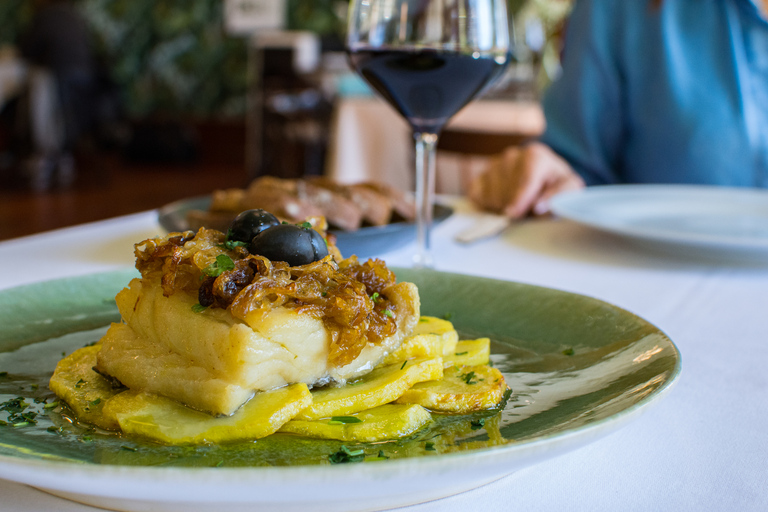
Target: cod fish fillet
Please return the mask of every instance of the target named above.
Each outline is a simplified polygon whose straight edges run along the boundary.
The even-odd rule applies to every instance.
[[[230,415],[257,392],[295,383],[317,386],[333,382],[341,383],[369,372],[389,353],[397,349],[419,320],[420,302],[416,286],[406,282],[394,284],[386,290],[387,297],[397,309],[400,320],[396,332],[375,343],[368,343],[354,360],[339,367],[328,362],[332,334],[321,319],[284,306],[276,307],[265,314],[249,315],[243,320],[237,319],[226,309],[210,308],[202,312],[192,310],[198,299],[190,293],[180,292],[165,297],[160,282],[135,279],[115,297],[123,321],[111,326],[102,340],[97,367],[100,372],[114,377],[133,390],[151,392],[171,398],[196,409],[219,415]]]

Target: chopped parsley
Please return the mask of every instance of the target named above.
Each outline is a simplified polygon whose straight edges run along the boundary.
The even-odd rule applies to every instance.
[[[387,309],[386,308],[383,312],[386,316],[390,318],[394,318],[394,314],[391,310]]]
[[[296,225],[303,228],[307,229],[311,229],[312,228],[312,224],[310,222],[306,221],[299,223],[296,224]]]
[[[408,360],[404,361],[400,368],[400,370],[404,369],[404,368],[406,365],[408,361],[406,361]]]
[[[83,379],[79,379],[75,385],[74,387],[77,389],[81,388],[86,382]]]
[[[462,356],[468,354],[468,351],[463,351],[465,352],[461,352],[455,353],[455,356]]]
[[[430,451],[436,451],[436,449],[433,442],[426,442],[425,445],[425,450]]]
[[[375,303],[379,301],[380,299],[380,295],[378,292],[374,292],[371,296],[371,300]]]
[[[201,305],[203,304],[196,303],[198,304],[195,304],[191,307],[192,311],[196,313],[200,313],[206,310],[207,308],[208,307]]]
[[[477,430],[483,428],[485,424],[485,419],[483,418],[479,418],[481,419],[471,421],[470,425],[472,430]]]
[[[329,456],[329,461],[334,464],[360,462],[365,459],[365,455],[364,450],[360,449],[355,450],[351,450],[343,444],[340,450],[334,453]]]
[[[137,448],[124,445],[121,445],[120,449],[128,451],[135,452],[138,450]]]
[[[30,404],[25,401],[23,397],[16,397],[0,404],[0,411],[6,411],[12,414],[17,414],[23,412]]]
[[[4,411],[8,412],[7,422],[4,422],[2,426],[10,425],[14,427],[20,427],[37,424],[36,418],[39,413],[25,410],[31,405],[25,401],[23,397],[16,397],[0,404],[0,411]]]
[[[227,240],[223,243],[217,245],[217,247],[222,248],[229,250],[233,250],[238,247],[244,247],[248,245],[246,242],[234,240]]]
[[[477,384],[477,380],[472,381],[474,380],[476,376],[474,371],[470,371],[470,372],[463,374],[462,374],[458,377],[467,384],[472,385]]]
[[[227,254],[221,254],[216,257],[216,261],[203,269],[202,272],[205,276],[212,277],[218,277],[224,272],[233,270],[235,267],[234,262]]]
[[[98,398],[90,402],[91,405],[97,405],[101,402],[101,398]]]
[[[362,423],[363,421],[357,417],[351,416],[333,416],[328,422],[329,425],[338,424],[351,424]]]
[[[562,351],[562,354],[568,356],[573,356],[575,352],[573,348],[572,347]]]

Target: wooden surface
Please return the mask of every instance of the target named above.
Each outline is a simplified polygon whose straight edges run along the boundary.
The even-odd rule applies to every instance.
[[[201,131],[199,159],[192,164],[130,165],[116,155],[102,154],[81,159],[76,180],[73,186],[67,189],[54,188],[45,192],[34,192],[7,180],[0,182],[0,241],[82,223],[94,221],[156,208],[176,200],[208,193],[217,188],[242,187],[248,183],[244,165],[244,142],[243,127],[210,127]]]

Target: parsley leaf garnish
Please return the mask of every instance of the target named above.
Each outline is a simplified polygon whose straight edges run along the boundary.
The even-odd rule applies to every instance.
[[[248,245],[246,242],[234,240],[227,240],[223,243],[216,246],[222,248],[229,250],[233,250],[238,247],[245,247]]]
[[[233,260],[229,256],[225,254],[221,254],[216,257],[216,261],[205,267],[202,271],[203,274],[209,277],[217,277],[226,271],[230,271],[235,268]]]
[[[430,451],[436,451],[436,449],[433,442],[426,442],[425,445],[425,450]]]
[[[468,354],[468,351],[463,351],[465,352],[455,353],[455,356],[462,356]]]
[[[0,404],[0,411],[6,411],[10,414],[18,414],[24,411],[29,405],[24,399],[23,397],[18,397],[9,400]]]
[[[206,310],[208,308],[198,303],[196,304],[195,304],[191,307],[192,311],[196,313],[200,313]]]
[[[483,418],[478,419],[480,420],[475,420],[471,421],[470,425],[472,430],[477,430],[483,428],[485,424],[485,419]]]
[[[473,385],[477,383],[478,381],[476,380],[472,381],[475,377],[475,373],[474,371],[470,371],[470,372],[463,374],[461,374],[459,378],[469,385]]]
[[[329,461],[334,464],[360,462],[365,459],[365,455],[364,450],[360,449],[355,450],[351,450],[343,444],[339,451],[329,456]]]
[[[357,417],[351,416],[333,416],[328,422],[329,425],[334,424],[351,424],[362,423],[363,421]]]

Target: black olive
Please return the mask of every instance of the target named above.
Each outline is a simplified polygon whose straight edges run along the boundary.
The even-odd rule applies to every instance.
[[[227,235],[227,240],[238,241],[248,243],[258,234],[268,228],[280,225],[280,221],[272,214],[262,209],[252,209],[244,211],[237,215],[230,225]]]
[[[322,235],[318,232],[313,229],[308,229],[311,238],[311,242],[314,252],[314,261],[317,261],[329,255],[328,247],[326,242]]]
[[[249,247],[249,253],[261,255],[273,261],[283,261],[292,266],[303,265],[317,261],[328,255],[327,247],[323,238],[319,233],[310,228],[306,228],[291,224],[282,224],[263,231],[254,237]]]

